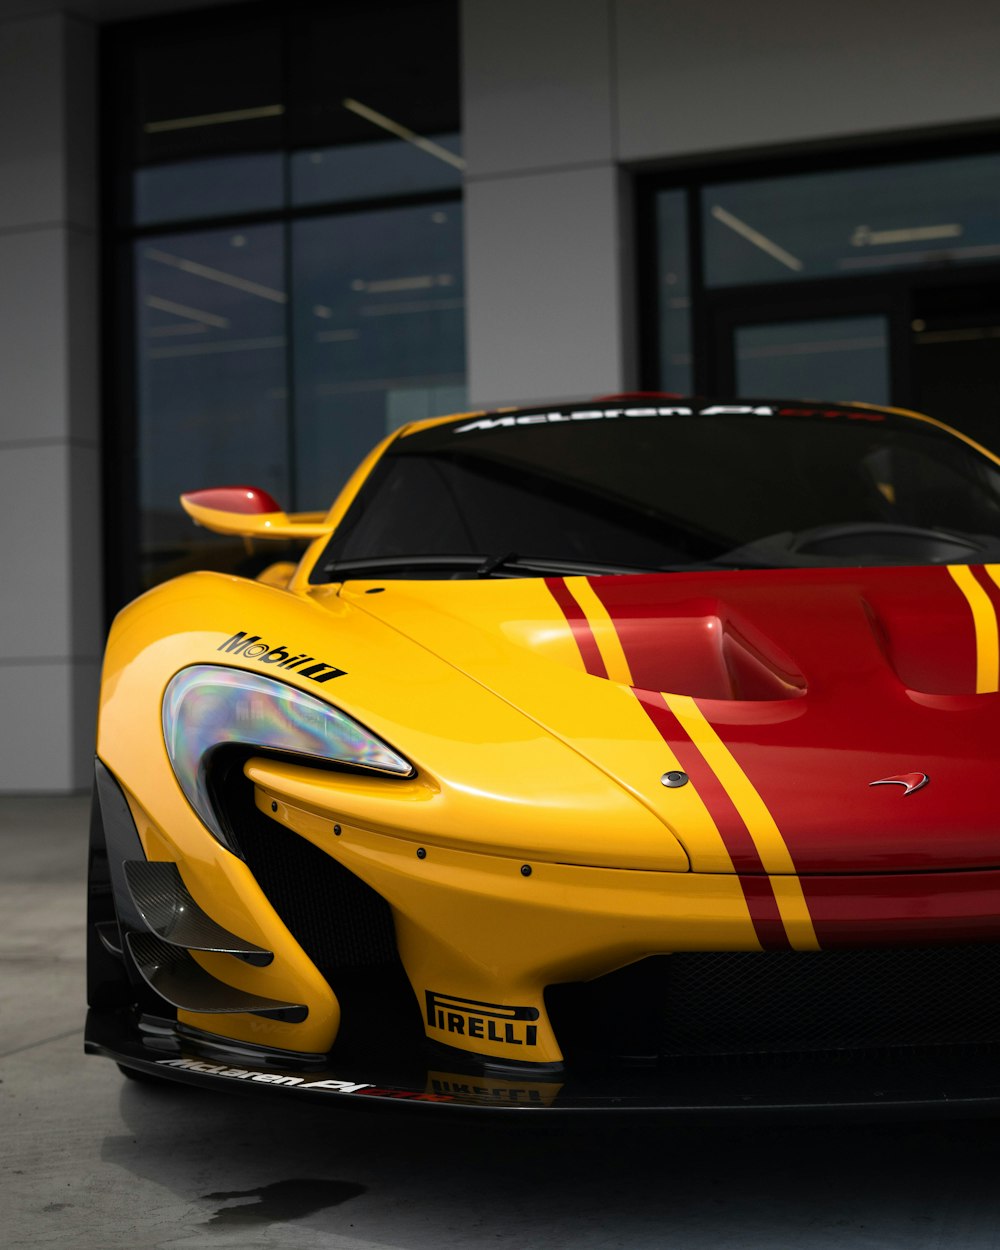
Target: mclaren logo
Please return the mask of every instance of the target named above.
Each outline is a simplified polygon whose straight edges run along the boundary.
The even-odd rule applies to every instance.
[[[888,777],[870,782],[870,786],[898,785],[904,788],[904,796],[914,793],[928,784],[929,780],[928,774],[917,772]]]
[[[296,670],[300,676],[322,683],[347,674],[343,670],[304,652],[294,653],[282,644],[272,645],[261,640],[259,635],[239,631],[223,642],[216,650],[236,655],[284,670]]]
[[[716,405],[701,409],[682,405],[678,406],[637,407],[543,412],[497,416],[480,418],[456,428],[455,432],[461,434],[473,431],[484,431],[519,426],[627,418],[638,418],[664,416],[689,416],[698,414],[706,416],[755,414],[760,415],[774,415],[775,409],[771,406],[737,405]]]
[[[193,1059],[180,1058],[156,1061],[157,1065],[216,1077],[282,1086],[288,1088],[349,1094],[353,1094],[375,1089],[374,1085],[335,1079],[325,1079],[307,1080],[303,1077],[257,1069],[247,1069]]]

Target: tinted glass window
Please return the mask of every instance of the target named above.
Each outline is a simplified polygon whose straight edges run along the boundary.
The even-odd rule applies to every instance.
[[[409,421],[465,407],[464,294],[461,203],[445,202],[306,219],[292,227],[292,275],[295,294],[295,440],[300,451],[297,475],[300,506],[309,509],[326,507],[361,458],[388,433]]]
[[[659,193],[656,200],[657,256],[657,300],[660,312],[659,325],[659,386],[665,391],[689,395],[694,388],[691,331],[691,294],[690,290],[686,193],[679,189]]]
[[[413,419],[465,407],[465,369],[457,0],[357,0],[333,6],[290,0],[280,5],[231,5],[102,28],[111,225],[120,268],[112,284],[124,337],[108,380],[120,407],[108,480],[123,483],[113,494],[113,606],[145,587],[191,567],[248,570],[245,545],[194,528],[178,506],[181,491],[242,481],[268,490],[289,510],[325,508],[359,460],[389,431]]]
[[[995,210],[1000,196],[1000,155],[988,155],[717,184],[702,191],[706,286],[710,287],[794,281],[819,277],[856,275],[890,269],[933,268],[1000,258],[1000,221]]]
[[[524,425],[493,423],[527,418],[484,418],[403,437],[392,447],[349,511],[318,568],[320,577],[337,577],[337,563],[397,557],[425,554],[531,558],[666,569],[713,562],[724,566],[946,562],[997,551],[1000,534],[1000,475],[993,464],[958,439],[924,423],[861,410],[764,407],[758,413],[619,417],[597,414],[536,414]]]
[[[294,203],[338,202],[461,188],[463,164],[459,129],[458,26],[454,3],[433,2],[416,5],[378,0],[351,8],[342,4],[316,11],[293,25],[291,52],[296,67],[288,106],[298,149],[291,161],[291,195]]]
[[[803,319],[796,321],[739,326],[735,333],[736,382],[739,395],[750,397],[762,395],[798,395],[838,402],[846,401],[885,404],[890,402],[887,319],[882,317],[848,317],[829,319]]]
[[[283,499],[288,499],[288,426],[287,415],[284,257],[281,226],[267,225],[234,230],[214,230],[143,239],[135,245],[137,328],[138,431],[143,582],[147,585],[171,574],[215,563],[214,550],[222,545],[204,530],[194,531],[177,503],[181,492],[231,482],[254,483]]]
[[[284,200],[284,170],[281,153],[251,153],[238,155],[207,157],[144,167],[136,170],[133,183],[133,212],[136,225],[142,225],[235,215],[247,212],[280,209]]]

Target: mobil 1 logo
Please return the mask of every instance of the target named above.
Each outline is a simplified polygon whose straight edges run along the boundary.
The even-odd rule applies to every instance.
[[[216,650],[287,671],[295,671],[300,675],[321,684],[346,674],[346,671],[305,652],[294,653],[283,644],[272,645],[262,640],[259,635],[238,631],[219,646]]]

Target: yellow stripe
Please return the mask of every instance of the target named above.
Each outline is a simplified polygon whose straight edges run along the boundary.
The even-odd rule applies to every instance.
[[[769,878],[790,945],[796,950],[816,950],[820,948],[799,878],[791,875],[776,875]]]
[[[976,644],[976,693],[996,692],[1000,687],[1000,645],[996,613],[988,594],[978,582],[968,566],[948,565],[948,571],[968,602],[973,616]],[[998,566],[987,566],[988,573],[996,583],[997,578],[993,571]]]
[[[568,577],[564,579],[567,588],[585,615],[591,627],[610,680],[629,686],[633,684],[629,667],[615,626],[606,609],[585,577]]]
[[[746,825],[766,873],[770,876],[779,911],[790,943],[795,950],[820,949],[791,856],[774,819],[758,793],[728,749],[691,697],[664,693],[665,701],[720,782]]]
[[[808,909],[790,854],[775,821],[754,787],[691,697],[663,693],[665,701],[726,791],[747,827],[765,870],[770,876],[778,908],[790,945],[799,951],[820,949]],[[615,624],[586,578],[564,578],[566,585],[588,620],[611,680],[632,686],[633,681]]]

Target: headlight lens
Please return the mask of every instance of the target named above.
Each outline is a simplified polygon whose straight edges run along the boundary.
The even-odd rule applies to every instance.
[[[211,804],[207,781],[208,756],[213,749],[230,743],[282,751],[401,777],[413,776],[415,769],[389,746],[350,717],[322,701],[271,678],[228,667],[205,665],[182,669],[167,686],[162,709],[163,731],[168,757],[183,793],[209,829],[223,842],[227,842]]]

